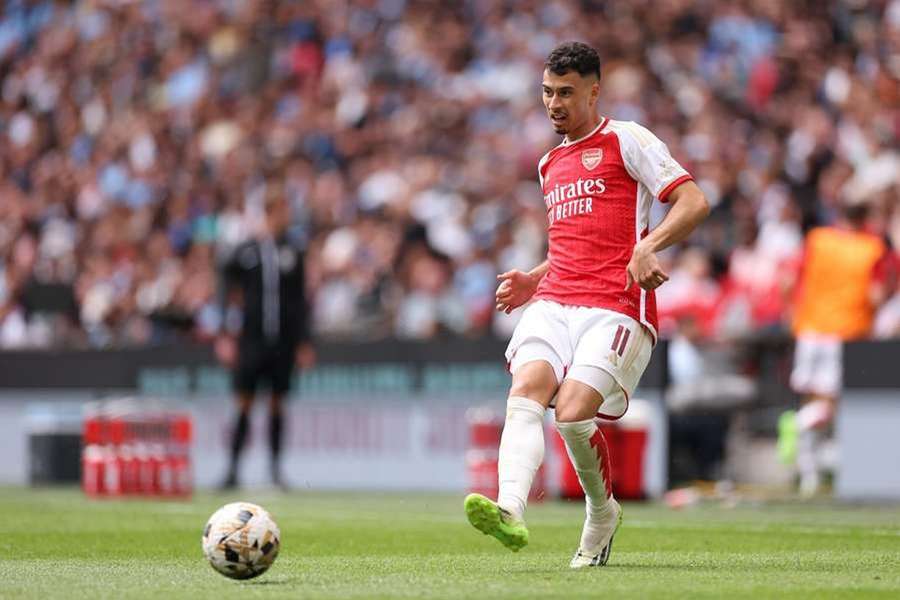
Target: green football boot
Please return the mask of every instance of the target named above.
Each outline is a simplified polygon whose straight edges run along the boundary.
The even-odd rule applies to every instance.
[[[466,514],[469,521],[473,526],[484,534],[493,536],[509,549],[516,552],[526,546],[528,542],[529,534],[524,522],[516,520],[506,511],[502,509],[493,501],[482,495],[473,493],[467,496],[464,503]]]
[[[777,447],[777,451],[780,462],[785,465],[792,466],[795,464],[797,453],[798,431],[798,426],[795,411],[789,410],[780,415],[777,428],[778,432]]]

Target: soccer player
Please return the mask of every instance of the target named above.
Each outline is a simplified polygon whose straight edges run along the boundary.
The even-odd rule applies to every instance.
[[[864,203],[845,203],[842,207],[842,217],[836,225],[812,228],[806,236],[793,321],[793,328],[796,339],[793,369],[790,380],[792,388],[802,396],[802,405],[796,414],[786,413],[780,423],[780,434],[796,440],[796,447],[792,449],[799,477],[799,490],[802,496],[811,497],[820,490],[822,471],[835,465],[829,463],[825,436],[833,420],[836,404],[842,388],[842,349],[844,341],[863,338],[870,334],[877,306],[885,299],[887,292],[880,271],[888,254],[887,246],[880,237],[866,230],[870,206]]]
[[[671,156],[665,144],[639,124],[599,117],[596,107],[600,86],[600,60],[596,51],[582,42],[560,44],[548,57],[543,74],[543,101],[553,128],[565,139],[539,161],[538,172],[548,218],[549,250],[547,260],[527,273],[515,270],[498,275],[497,310],[508,313],[534,299],[516,327],[506,353],[512,378],[499,454],[499,495],[496,502],[475,493],[466,498],[465,509],[471,524],[515,552],[529,543],[524,516],[530,486],[544,455],[543,420],[545,409],[554,405],[557,426],[586,495],[586,521],[571,568],[605,565],[623,511],[612,495],[607,445],[594,417],[620,418],[627,409],[628,399],[648,363],[658,333],[654,290],[668,279],[655,253],[686,238],[708,213],[708,202],[689,174]],[[672,206],[662,223],[650,233],[648,225],[650,204],[656,198]]]

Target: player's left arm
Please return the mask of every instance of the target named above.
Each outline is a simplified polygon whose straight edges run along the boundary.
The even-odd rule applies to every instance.
[[[298,248],[297,253],[298,258],[291,274],[293,282],[293,290],[296,295],[292,304],[296,313],[296,329],[295,334],[297,342],[295,349],[295,365],[304,370],[310,369],[315,365],[317,357],[312,338],[311,318],[312,308],[307,289],[306,262],[307,258],[306,253]]]
[[[687,238],[690,234],[709,214],[709,205],[702,191],[691,179],[680,184],[668,194],[668,198],[671,208],[661,224],[654,229],[648,236],[636,244],[626,270],[626,291],[636,282],[642,289],[651,290],[657,288],[669,278],[660,265],[656,253]]]
[[[880,250],[880,254],[873,267],[868,293],[870,303],[874,308],[878,308],[889,299],[897,288],[898,272],[897,273],[898,262],[888,247],[883,246]]]

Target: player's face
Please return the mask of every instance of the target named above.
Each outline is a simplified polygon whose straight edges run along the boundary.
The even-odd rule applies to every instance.
[[[599,80],[593,75],[583,76],[572,70],[563,75],[559,75],[545,69],[542,83],[543,99],[548,115],[556,133],[565,135],[582,129],[591,119],[599,92]]]

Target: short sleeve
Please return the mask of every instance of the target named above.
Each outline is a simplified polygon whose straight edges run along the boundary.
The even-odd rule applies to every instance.
[[[693,178],[671,155],[666,145],[645,127],[633,122],[620,124],[616,132],[619,136],[623,160],[628,171],[636,180],[645,185],[652,195],[662,202],[666,202],[670,193],[680,184]]]

